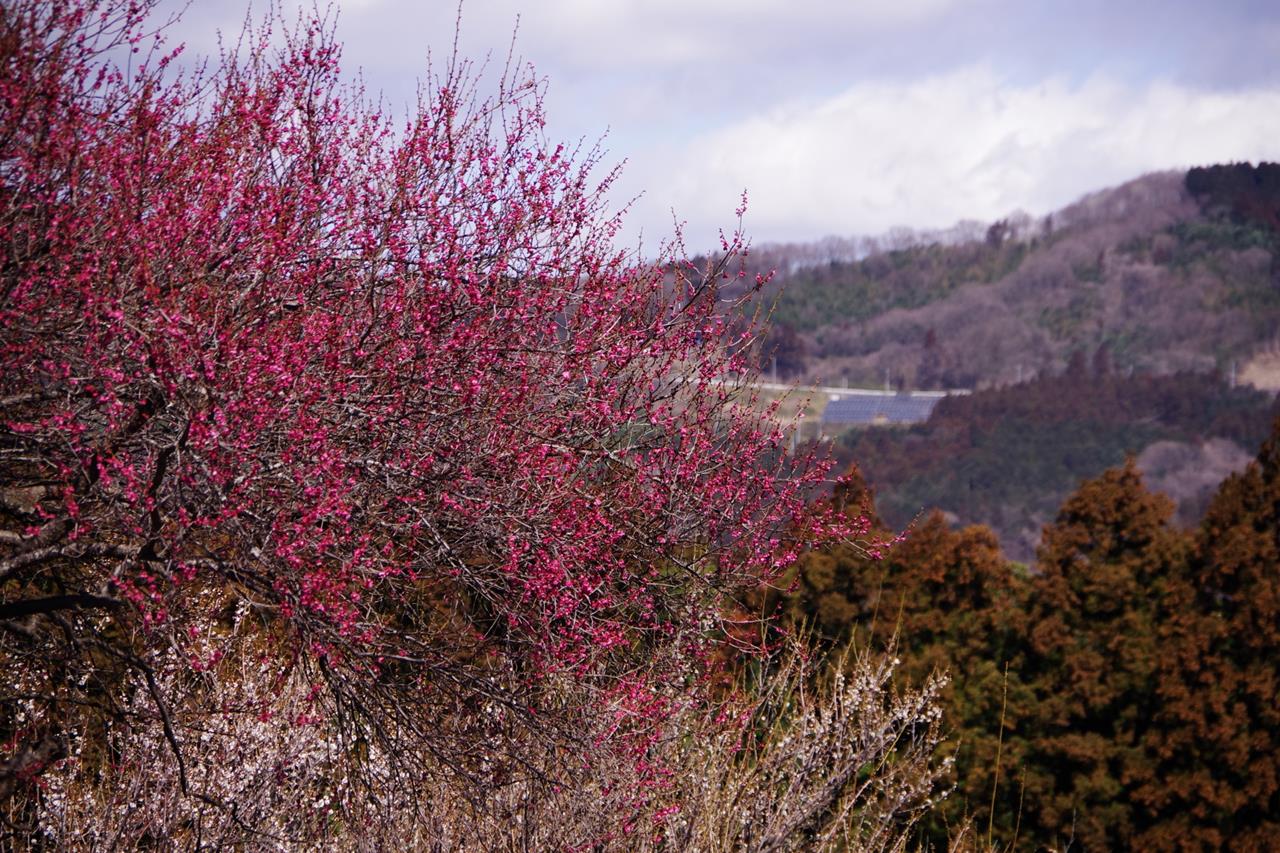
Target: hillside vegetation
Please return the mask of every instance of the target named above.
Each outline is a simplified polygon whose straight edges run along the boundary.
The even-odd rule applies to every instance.
[[[907,530],[882,560],[845,544],[804,555],[789,586],[765,596],[787,626],[806,625],[826,645],[893,650],[907,683],[946,670],[952,678],[943,694],[957,789],[924,824],[922,846],[946,850],[952,826],[975,825],[998,850],[1274,850],[1280,845],[1276,687],[1280,482],[1280,409],[1272,395],[1280,301],[1280,166],[1236,164],[1147,177],[1087,199],[1032,227],[994,225],[982,242],[901,246],[880,255],[788,270],[774,337],[796,375],[874,380],[888,373],[903,386],[973,386],[974,394],[945,398],[924,425],[848,432],[835,443],[836,454],[861,466],[832,496],[855,513],[875,507],[883,531]]]
[[[930,509],[942,509],[953,522],[989,524],[1011,558],[1027,563],[1056,507],[1082,481],[1133,456],[1152,487],[1174,497],[1178,524],[1196,524],[1217,482],[1243,467],[1268,426],[1276,384],[1269,369],[1280,346],[1280,165],[1226,165],[1150,175],[1090,196],[1037,222],[1022,214],[984,227],[972,223],[924,239],[899,231],[886,244],[868,241],[767,248],[753,255],[755,263],[779,268],[774,324],[761,350],[767,366],[802,382],[873,384],[889,379],[899,388],[975,388],[976,394],[944,400],[927,423],[907,429],[852,431],[836,442],[836,454],[861,466],[880,494],[880,511],[899,530]]]
[[[822,262],[785,247],[757,252],[757,263],[777,268],[775,327],[764,349],[780,348],[779,371],[816,384],[847,379],[856,383],[891,381],[906,388],[971,387],[1013,382],[1043,372],[1060,373],[1075,351],[1107,347],[1118,370],[1155,372],[1230,370],[1233,363],[1243,364],[1274,339],[1280,324],[1280,275],[1276,264],[1280,166],[1240,164],[1155,174],[1089,196],[1038,221],[1022,214],[970,232],[970,240],[912,242],[901,234],[893,247],[856,259],[847,255]]]
[[[958,522],[987,524],[997,532],[1009,557],[1029,562],[1043,527],[1066,496],[1082,481],[1134,456],[1154,485],[1176,499],[1178,521],[1188,525],[1197,522],[1219,480],[1248,463],[1251,448],[1264,439],[1273,411],[1271,396],[1247,387],[1229,388],[1221,377],[1209,374],[1128,377],[1111,372],[1103,350],[1090,368],[1078,357],[1063,375],[941,400],[928,422],[905,429],[850,431],[837,442],[837,454],[858,462],[880,494],[879,510],[892,526],[903,528],[922,512],[938,507]]]
[[[1053,514],[1031,568],[1005,562],[993,531],[978,524],[954,530],[938,512],[928,515],[882,560],[847,545],[820,548],[802,558],[786,591],[769,596],[786,625],[807,625],[825,644],[893,649],[908,683],[947,670],[952,678],[943,695],[956,788],[923,827],[927,849],[947,849],[950,829],[968,820],[1001,850],[1263,851],[1280,846],[1280,716],[1275,699],[1280,655],[1280,580],[1276,573],[1280,496],[1280,419],[1255,460],[1214,489],[1203,521],[1190,531],[1171,523],[1174,505],[1151,491],[1135,464],[1126,463],[1079,484]],[[856,475],[834,498],[857,513],[874,500]]]

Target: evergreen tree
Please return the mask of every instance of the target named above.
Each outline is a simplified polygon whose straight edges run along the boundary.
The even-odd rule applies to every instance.
[[[1145,827],[1144,811],[1129,798],[1130,788],[1152,782],[1153,764],[1144,749],[1156,696],[1158,646],[1157,623],[1163,611],[1170,579],[1184,569],[1187,549],[1186,536],[1168,526],[1174,507],[1166,497],[1146,491],[1133,460],[1084,484],[1064,504],[1054,524],[1047,527],[1038,553],[1039,573],[1032,584],[1026,677],[1033,682],[1038,701],[1031,731],[1024,824],[1039,843],[1061,846],[1073,841],[1088,851],[1132,848],[1136,834]]]
[[[945,749],[955,761],[957,791],[922,825],[930,843],[945,844],[951,829],[967,818],[986,829],[995,790],[997,803],[992,830],[1007,843],[1015,832],[1020,789],[1016,779],[1026,746],[1000,737],[1002,718],[1008,732],[1033,711],[1034,698],[1018,678],[1025,582],[1002,557],[995,533],[981,525],[952,530],[944,516],[935,510],[878,558],[846,543],[815,550],[798,561],[794,585],[783,606],[789,622],[807,625],[821,644],[832,646],[849,643],[883,649],[892,646],[901,660],[900,679],[917,686],[936,672],[947,672],[950,681],[943,695],[947,724],[953,733]],[[888,534],[872,510],[872,493],[854,468],[849,483],[835,497],[852,511],[872,517],[880,537]]]
[[[1197,533],[1192,575],[1175,590],[1177,597],[1162,630],[1160,727],[1152,732],[1148,748],[1159,761],[1159,775],[1136,794],[1157,813],[1158,820],[1140,840],[1149,849],[1217,848],[1241,851],[1280,849],[1280,424],[1277,420],[1255,463],[1222,483]]]
[[[917,684],[934,671],[947,672],[950,681],[944,695],[946,719],[953,733],[947,745],[955,762],[956,791],[924,825],[930,843],[941,846],[965,818],[1005,843],[1012,843],[1017,831],[1021,768],[1025,760],[1026,744],[1018,735],[1034,708],[1034,696],[1021,679],[1026,581],[1002,556],[997,537],[988,527],[975,525],[953,530],[942,514],[934,510],[886,558],[886,579],[872,636],[883,643],[896,631],[905,674]]]

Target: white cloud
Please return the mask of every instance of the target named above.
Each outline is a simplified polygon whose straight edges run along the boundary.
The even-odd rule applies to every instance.
[[[1280,92],[1273,83],[1222,91],[1175,84],[1180,65],[1134,41],[1117,58],[1115,38],[1096,54],[1074,48],[1095,23],[1076,33],[1076,42],[1041,41],[1071,11],[1047,3],[1040,25],[1011,36],[1032,58],[961,28],[979,18],[1012,13],[1009,0],[538,0],[464,0],[460,53],[501,66],[518,16],[521,22],[515,51],[549,77],[549,137],[593,140],[608,129],[609,158],[629,161],[613,197],[620,203],[644,192],[629,219],[629,235],[643,229],[649,246],[671,231],[671,209],[687,221],[690,246],[712,245],[717,227],[729,225],[743,187],[753,198],[747,228],[760,240],[817,238],[827,234],[875,233],[897,224],[942,228],[962,218],[996,218],[1018,208],[1045,213],[1090,191],[1157,169],[1238,159],[1280,159]],[[410,104],[429,49],[439,59],[453,45],[456,0],[342,0],[338,32],[347,69],[363,68],[371,90],[384,92],[393,110]],[[200,53],[210,51],[214,26],[235,35],[243,19],[243,4],[193,3],[174,34]],[[1233,68],[1239,30],[1226,27],[1207,67]],[[1249,19],[1250,32],[1280,33],[1274,21]],[[280,0],[289,17],[312,0]],[[1174,10],[1167,19],[1171,33],[1187,26]],[[180,7],[184,0],[161,0],[162,13]],[[1255,69],[1239,79],[1275,81]]]
[[[671,205],[690,222],[690,237],[706,242],[745,186],[753,199],[747,227],[759,239],[815,238],[827,234],[877,233],[897,224],[942,228],[964,218],[994,219],[1020,207],[1040,214],[1062,206],[1089,190],[1122,182],[1148,171],[1225,161],[1280,158],[1280,89],[1209,92],[1158,82],[1135,88],[1099,76],[1075,85],[1057,77],[1032,85],[1011,85],[986,67],[971,67],[917,81],[860,83],[826,100],[797,100],[747,117],[691,139],[660,162],[635,157],[632,162],[652,196],[637,207],[635,218],[651,230],[669,222]]]

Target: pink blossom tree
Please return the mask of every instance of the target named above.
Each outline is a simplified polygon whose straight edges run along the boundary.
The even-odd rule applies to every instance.
[[[777,576],[807,536],[858,534],[858,521],[805,513],[804,498],[825,466],[786,455],[777,425],[743,397],[742,331],[731,331],[720,287],[738,274],[745,241],[735,231],[705,268],[684,261],[678,237],[650,264],[612,246],[621,220],[607,210],[600,154],[545,141],[541,82],[525,69],[507,68],[491,97],[480,97],[475,68],[456,58],[427,78],[416,111],[402,122],[377,109],[339,73],[339,49],[324,21],[269,22],[201,71],[179,73],[148,23],[149,3],[120,0],[13,0],[0,9],[0,619],[1,801],[37,777],[89,724],[120,728],[140,706],[120,701],[120,683],[143,684],[182,774],[182,734],[169,724],[167,679],[155,678],[157,656],[178,654],[195,678],[217,669],[219,632],[250,619],[259,627],[254,652],[291,678],[306,673],[316,717],[336,727],[353,749],[371,742],[409,767],[423,753],[478,779],[499,771],[473,747],[497,729],[573,738],[572,717],[547,697],[567,683],[598,721],[596,741],[643,762],[649,727],[699,679],[734,592]],[[466,732],[441,720],[473,720]]]

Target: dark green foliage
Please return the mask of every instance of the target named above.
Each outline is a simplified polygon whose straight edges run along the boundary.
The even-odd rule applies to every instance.
[[[1028,732],[1028,803],[1023,819],[1029,835],[1044,843],[1066,841],[1068,829],[1086,850],[1130,849],[1143,824],[1143,812],[1125,793],[1136,782],[1151,778],[1151,758],[1144,750],[1156,696],[1156,669],[1159,653],[1157,624],[1163,609],[1166,584],[1184,571],[1188,537],[1168,526],[1174,507],[1167,498],[1147,492],[1132,460],[1082,485],[1063,505],[1054,524],[1046,529],[1029,598],[1026,659],[1021,675],[1035,687],[1036,713]]]
[[[1265,435],[1272,407],[1270,396],[1245,388],[1228,389],[1220,378],[1205,374],[1123,377],[1110,373],[1110,354],[1094,354],[1092,367],[1083,359],[1064,375],[942,400],[926,423],[904,430],[859,430],[842,436],[840,452],[864,462],[867,476],[881,494],[879,508],[891,526],[902,528],[924,508],[937,507],[956,513],[961,521],[994,526],[1011,556],[1030,557],[1015,537],[1038,526],[1034,518],[1049,519],[1072,487],[1159,440],[1198,442],[1214,436],[1229,439],[1244,447],[1257,446]]]
[[[1261,224],[1252,222],[1239,223],[1223,219],[1215,219],[1204,221],[1189,221],[1177,223],[1169,228],[1168,233],[1176,239],[1177,245],[1167,262],[1171,265],[1185,267],[1208,252],[1218,250],[1242,251],[1253,248],[1271,249],[1277,235]]]
[[[1187,189],[1207,212],[1227,215],[1236,223],[1258,223],[1280,236],[1280,164],[1263,162],[1256,167],[1248,163],[1240,163],[1191,168],[1184,179]]]
[[[789,276],[772,319],[802,331],[811,331],[836,319],[854,324],[896,308],[917,308],[945,298],[965,283],[992,283],[1018,267],[1030,248],[1022,241],[987,242],[951,246],[933,244],[886,252],[853,262],[835,261],[825,265],[803,269]]]
[[[1221,305],[1209,305],[1263,311],[1280,307],[1280,164],[1263,162],[1257,166],[1245,163],[1190,169],[1185,180],[1187,189],[1199,202],[1206,220],[1180,223],[1169,231],[1179,241],[1170,263],[1191,268],[1198,263],[1221,275],[1228,288]],[[1270,254],[1270,260],[1262,274],[1248,275],[1237,269],[1223,269],[1230,261],[1222,255],[1251,249],[1264,250]]]

